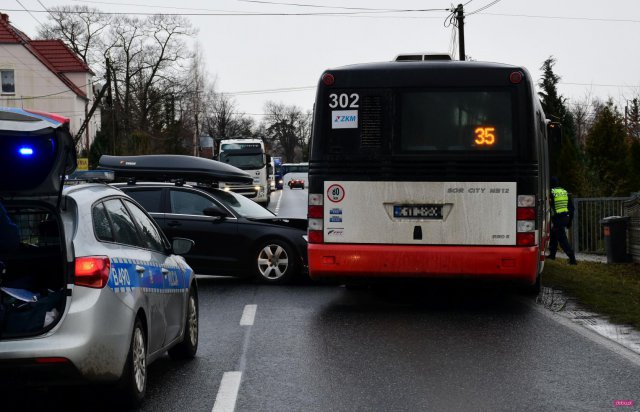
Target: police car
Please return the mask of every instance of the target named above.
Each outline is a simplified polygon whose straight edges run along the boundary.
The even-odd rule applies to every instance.
[[[179,254],[188,253],[193,244],[190,239],[176,238],[170,243],[154,221],[143,208],[123,192],[104,183],[83,183],[62,187],[60,177],[73,172],[76,164],[74,144],[68,130],[68,120],[54,115],[0,108],[0,175],[16,177],[0,181],[0,201],[6,226],[17,228],[19,237],[15,243],[10,239],[17,231],[8,231],[0,236],[0,344],[0,384],[47,384],[66,382],[117,383],[123,402],[139,405],[145,394],[147,383],[147,365],[167,352],[173,358],[194,358],[198,344],[198,289],[193,271]],[[99,178],[107,179],[110,172],[101,172]]]

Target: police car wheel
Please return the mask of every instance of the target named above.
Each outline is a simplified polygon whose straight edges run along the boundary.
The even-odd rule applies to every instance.
[[[126,405],[134,407],[140,405],[146,393],[147,379],[147,357],[146,348],[147,350],[146,335],[141,320],[136,318],[133,331],[129,353],[126,362],[123,375],[120,384],[120,390],[123,396],[123,400]]]
[[[189,293],[185,323],[184,337],[182,341],[167,352],[172,359],[187,359],[194,358],[196,354],[198,345],[198,320],[199,312],[197,292],[192,288]]]
[[[261,243],[257,249],[254,262],[254,269],[256,278],[263,283],[278,284],[287,282],[293,277],[297,270],[297,256],[292,247],[285,242],[279,240],[271,239]]]

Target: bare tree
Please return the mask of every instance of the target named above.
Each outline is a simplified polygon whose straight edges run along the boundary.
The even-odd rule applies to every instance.
[[[97,9],[88,7],[84,5],[75,5],[71,6],[56,6],[49,8],[48,21],[41,26],[36,37],[43,39],[62,39],[86,64],[100,72],[104,71],[104,56],[102,52],[107,48],[107,39],[104,35],[111,22],[111,15],[103,14]]]
[[[283,103],[277,103],[270,101],[265,104],[265,109],[266,117],[264,121],[266,136],[272,147],[276,147],[281,146],[285,160],[286,161],[302,160],[296,158],[296,148],[302,148],[308,140],[309,136],[309,119],[308,115],[304,114],[301,109],[295,106],[288,106]]]
[[[211,92],[210,97],[212,98],[208,101],[205,123],[206,129],[210,136],[214,137],[216,144],[222,139],[240,137],[250,137],[255,135],[254,129],[255,125],[254,120],[250,117],[237,112],[236,103],[228,94]]]

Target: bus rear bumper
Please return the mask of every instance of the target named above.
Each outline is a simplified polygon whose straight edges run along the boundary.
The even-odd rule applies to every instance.
[[[309,276],[317,280],[335,280],[351,278],[471,278],[478,279],[516,281],[525,284],[532,284],[536,281],[539,259],[539,246],[526,247],[506,246],[410,246],[334,244],[308,244]]]

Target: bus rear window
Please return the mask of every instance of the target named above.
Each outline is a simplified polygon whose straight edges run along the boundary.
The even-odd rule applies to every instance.
[[[509,91],[423,91],[401,93],[399,97],[400,103],[400,132],[396,147],[402,152],[459,151],[507,151],[512,149],[513,131],[512,99]]]

